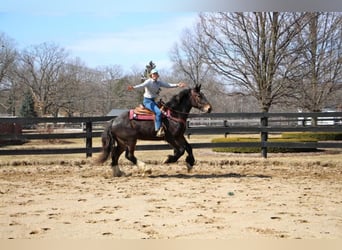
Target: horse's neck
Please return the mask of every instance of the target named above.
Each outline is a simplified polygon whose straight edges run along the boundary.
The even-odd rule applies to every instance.
[[[183,101],[171,110],[173,114],[173,116],[179,117],[185,119],[187,119],[188,116],[192,107],[189,103],[186,103],[189,101],[185,100],[185,102],[183,99]]]

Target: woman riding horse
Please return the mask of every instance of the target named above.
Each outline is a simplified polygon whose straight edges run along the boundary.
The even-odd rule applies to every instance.
[[[158,80],[159,76],[158,72],[156,69],[152,69],[150,73],[150,78],[146,80],[142,83],[134,86],[128,86],[128,90],[131,90],[143,87],[145,88],[143,103],[144,107],[154,112],[155,116],[155,126],[156,136],[159,137],[163,137],[165,133],[164,132],[163,128],[161,125],[161,121],[162,113],[155,101],[155,100],[159,94],[160,90],[161,87],[170,88],[181,87],[185,87],[186,85],[185,83],[181,82],[177,84],[168,83]]]
[[[135,147],[138,139],[143,140],[166,140],[173,149],[174,154],[168,156],[164,163],[172,163],[177,161],[186,151],[188,155],[186,160],[188,171],[192,170],[195,160],[192,152],[192,148],[185,138],[184,134],[186,127],[186,120],[190,111],[193,107],[207,113],[211,112],[212,106],[201,91],[201,85],[197,85],[191,89],[185,89],[172,97],[170,101],[165,104],[165,108],[169,110],[170,116],[163,118],[163,124],[165,128],[165,137],[156,137],[154,120],[135,120],[130,118],[130,112],[124,112],[119,116],[111,120],[105,129],[102,135],[102,153],[98,159],[98,163],[104,163],[111,154],[112,160],[111,164],[114,176],[120,176],[124,175],[118,165],[118,161],[121,154],[126,151],[125,157],[139,167],[145,167],[145,164],[134,156]]]

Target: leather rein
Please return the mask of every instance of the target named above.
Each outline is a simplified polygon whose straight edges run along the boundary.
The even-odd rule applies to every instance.
[[[179,122],[185,125],[186,127],[186,119],[179,118],[174,116],[171,115],[173,114],[167,115],[164,114],[167,118],[177,122]],[[172,112],[177,113],[184,114],[188,114],[190,113],[186,113],[174,110],[168,107],[163,105],[163,107],[164,107]]]

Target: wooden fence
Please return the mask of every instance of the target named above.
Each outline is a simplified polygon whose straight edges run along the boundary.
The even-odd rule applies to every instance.
[[[342,143],[338,141],[328,142],[268,142],[268,134],[287,132],[342,132],[342,112],[328,112],[326,113],[223,113],[201,114],[191,114],[187,122],[186,135],[200,134],[204,135],[215,134],[219,135],[236,134],[260,134],[260,142],[254,142],[207,143],[191,143],[193,148],[243,147],[260,147],[262,156],[267,158],[267,147],[294,148],[342,148]],[[13,150],[0,144],[0,155],[17,155],[40,154],[62,154],[85,153],[87,157],[91,157],[92,153],[101,151],[101,147],[93,147],[92,138],[100,137],[102,132],[104,123],[115,117],[72,117],[70,118],[0,118],[0,123],[10,123],[20,124],[25,128],[33,125],[46,124],[53,126],[73,126],[84,127],[84,129],[73,133],[43,133],[36,130],[26,130],[21,134],[0,134],[0,141],[9,140],[61,139],[80,138],[85,138],[85,147],[79,148],[62,148],[20,149],[20,146]],[[137,145],[137,150],[159,150],[170,149],[169,145],[163,144],[155,145]],[[309,125],[314,117],[320,125],[314,126]]]

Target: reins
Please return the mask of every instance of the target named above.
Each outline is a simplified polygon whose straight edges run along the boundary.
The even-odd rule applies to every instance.
[[[175,113],[181,114],[188,115],[191,113],[189,112],[184,112],[172,109],[171,107],[167,106],[165,102],[161,99],[159,101],[160,105],[170,110]]]
[[[168,115],[165,115],[167,118],[175,121],[183,123],[185,126],[186,124],[186,119],[184,119],[172,116],[172,114]],[[177,113],[183,113],[184,115],[184,112],[181,112],[173,109],[165,105],[162,106],[164,107],[172,112]]]
[[[160,106],[164,107],[174,113],[180,114],[188,116],[191,113],[189,112],[185,112],[176,110],[166,105],[166,104],[161,98],[159,101]],[[175,117],[170,114],[170,115],[165,116],[175,121],[182,122],[185,126],[186,124],[186,119],[182,119],[182,118]],[[192,94],[191,93],[190,99],[194,98]]]
[[[181,114],[188,115],[191,113],[189,112],[184,112],[175,110],[165,105],[163,106],[165,107],[171,111],[175,113]]]
[[[159,102],[160,104],[160,105],[171,111],[171,112],[179,114],[188,116],[191,113],[189,112],[184,112],[176,110],[166,105],[166,104],[161,98]],[[166,116],[169,118],[175,121],[182,122],[185,126],[186,124],[186,119],[184,119],[172,116],[171,114],[170,116]],[[192,98],[192,95],[191,96]]]
[[[168,106],[161,100],[159,101],[161,105],[162,106],[174,113],[176,113],[186,115],[188,116],[190,113],[188,112],[184,112],[176,110]],[[165,116],[168,118],[175,121],[183,123],[185,126],[186,124],[186,119],[182,119],[182,118],[175,117],[170,114],[169,116]]]

